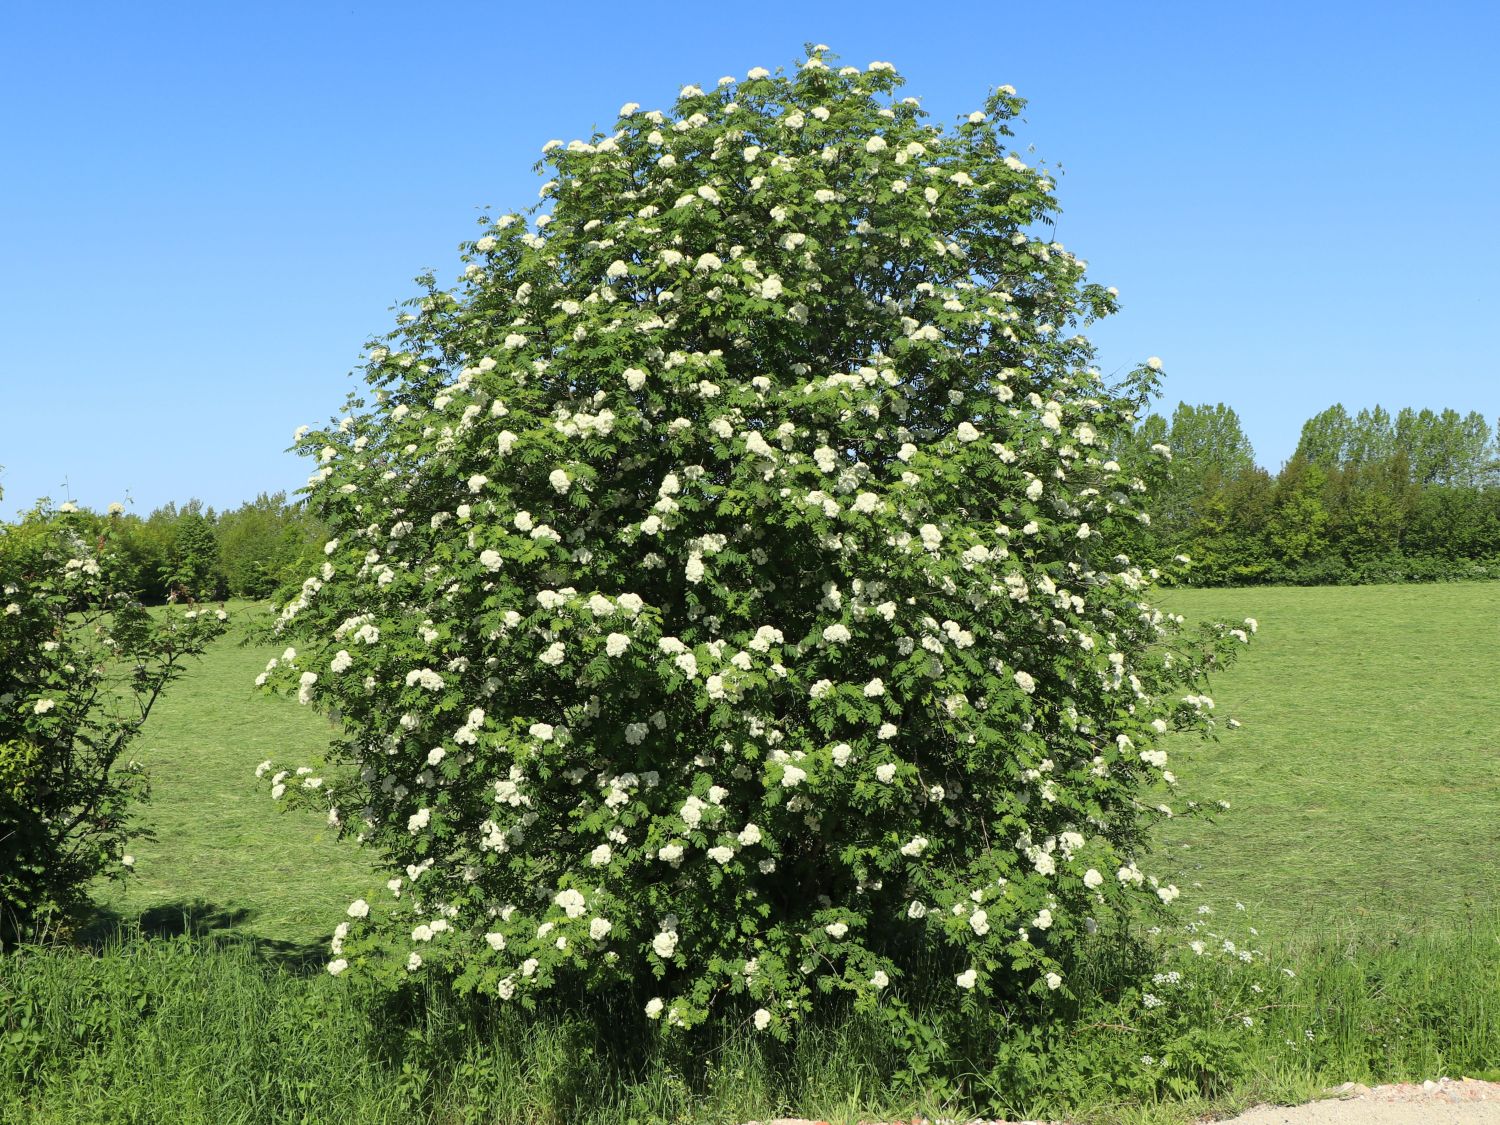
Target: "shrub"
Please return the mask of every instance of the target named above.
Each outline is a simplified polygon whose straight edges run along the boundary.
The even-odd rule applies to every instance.
[[[920,1005],[955,1019],[1041,1010],[1067,995],[1089,933],[1176,896],[1141,868],[1149,825],[1173,811],[1163,733],[1213,726],[1202,674],[1247,635],[1217,626],[1190,640],[1144,600],[1150,579],[1116,546],[1141,517],[1142,484],[1130,433],[1159,364],[1143,365],[1123,387],[1106,385],[1077,326],[1114,310],[1113,292],[1085,280],[1083,261],[1036,233],[1056,208],[1051,175],[1022,162],[1006,142],[1023,101],[1004,86],[950,130],[930,125],[889,64],[837,69],[822,47],[794,72],[684,88],[670,114],[624,106],[613,132],[545,149],[551,214],[486,219],[456,288],[427,287],[394,333],[370,347],[367,399],[300,443],[320,464],[309,484],[311,509],[334,529],[320,570],[281,615],[290,648],[260,679],[342,717],[338,777],[272,775],[273,791],[328,801],[331,819],[383,852],[393,870],[388,895],[350,905],[327,967],[397,979],[436,969],[468,988],[529,1004],[551,987],[638,989],[642,1015],[676,1026],[741,1022],[779,1037],[828,996],[880,1014],[924,1049]]]
[[[194,609],[154,618],[114,584],[108,525],[90,516],[37,508],[16,526],[0,526],[0,947],[64,930],[87,901],[87,883],[101,875],[121,877],[131,862],[123,852],[131,827],[131,805],[146,795],[146,776],[137,762],[120,762],[166,685],[179,674],[185,658],[197,654],[223,630],[224,614]],[[91,527],[97,531],[92,543],[79,533]]]

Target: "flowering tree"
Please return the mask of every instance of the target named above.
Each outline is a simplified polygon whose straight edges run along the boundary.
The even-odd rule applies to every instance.
[[[930,125],[889,64],[835,68],[821,46],[797,70],[684,88],[670,113],[624,106],[611,133],[544,148],[550,213],[487,220],[455,289],[434,283],[369,357],[370,398],[300,444],[320,465],[308,485],[313,509],[336,530],[321,567],[281,616],[291,647],[260,679],[341,715],[343,777],[272,780],[329,802],[331,819],[380,849],[393,867],[387,893],[354,902],[335,936],[330,972],[449,972],[464,986],[528,1003],[556,982],[637,984],[645,1016],[678,1026],[737,1019],[779,1036],[828,992],[900,1021],[910,1009],[902,978],[936,962],[953,1007],[1065,993],[1085,934],[1145,901],[1176,896],[1140,867],[1147,831],[1175,780],[1159,741],[1168,730],[1212,725],[1201,674],[1245,635],[1212,629],[1191,645],[1143,597],[1150,578],[1117,552],[1121,531],[1143,517],[1131,427],[1154,376],[1154,359],[1123,389],[1105,385],[1077,328],[1116,303],[1063,246],[1032,235],[1055,208],[1052,179],[1006,145],[1022,100],[1004,86],[952,129]]]
[[[225,613],[191,609],[154,617],[115,585],[109,525],[94,523],[98,534],[84,537],[91,523],[86,513],[37,508],[18,525],[0,525],[0,946],[64,930],[87,901],[87,886],[96,876],[123,876],[133,861],[124,853],[131,826],[131,805],[146,796],[147,778],[139,763],[120,761],[165,687],[224,629]]]

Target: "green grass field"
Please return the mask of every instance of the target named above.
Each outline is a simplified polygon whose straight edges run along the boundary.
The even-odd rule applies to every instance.
[[[1383,931],[1500,907],[1500,583],[1444,585],[1172,591],[1166,605],[1192,618],[1258,619],[1262,629],[1238,664],[1211,685],[1219,716],[1244,723],[1215,744],[1181,740],[1173,755],[1186,797],[1232,802],[1216,823],[1184,818],[1163,825],[1159,838],[1178,880],[1201,882],[1207,896],[1244,902],[1269,934],[1288,937],[1329,926]],[[152,770],[155,789],[144,816],[157,838],[135,846],[138,876],[103,904],[125,918],[147,914],[151,928],[169,928],[192,906],[200,923],[283,943],[322,942],[347,904],[377,879],[369,860],[308,814],[280,814],[252,773],[260,759],[316,762],[332,731],[325,719],[289,700],[259,694],[251,681],[278,648],[241,646],[247,624],[263,607],[237,605],[237,628],[163,698],[134,754]]]
[[[1271,934],[1293,938],[1333,926],[1341,931],[1403,929],[1500,907],[1500,583],[1173,591],[1164,601],[1189,618],[1258,619],[1261,630],[1238,664],[1212,684],[1217,715],[1244,723],[1214,744],[1185,744],[1175,757],[1186,795],[1204,800],[1228,799],[1233,807],[1212,826],[1200,820],[1169,821],[1158,835],[1184,878],[1201,881],[1208,893],[1242,900]]]
[[[1186,1122],[1267,1100],[1302,1101],[1341,1081],[1401,1081],[1460,1074],[1500,1079],[1500,583],[1438,586],[1172,591],[1165,604],[1191,618],[1259,618],[1260,634],[1240,662],[1211,685],[1219,716],[1244,723],[1215,744],[1182,739],[1170,749],[1187,797],[1233,802],[1217,822],[1179,818],[1163,823],[1153,867],[1190,889],[1189,901],[1221,904],[1209,925],[1240,937],[1254,923],[1270,959],[1258,977],[1234,976],[1175,941],[1163,954],[1188,982],[1149,1017],[1130,997],[1082,996],[1073,1022],[1006,1047],[1022,1067],[984,1097],[994,1113],[1104,1123]],[[900,1092],[891,1083],[904,1051],[858,1020],[811,1025],[786,1049],[734,1032],[705,1051],[619,1036],[622,1014],[586,1004],[534,1014],[453,997],[435,983],[389,997],[319,971],[325,942],[347,903],[383,878],[311,814],[279,812],[253,770],[262,758],[316,765],[332,731],[320,716],[250,686],[274,649],[237,645],[258,607],[237,606],[237,627],[161,702],[134,754],[152,769],[156,794],[143,813],[156,838],[133,845],[139,874],[124,893],[103,887],[99,952],[28,948],[0,960],[0,1123],[271,1122],[737,1122],[796,1114],[846,1121],[972,1116],[973,1106],[925,1086]],[[1187,1098],[1152,1078],[1146,1054],[1210,1058]]]
[[[131,755],[150,769],[154,794],[142,817],[156,837],[132,844],[136,873],[124,890],[106,886],[101,897],[109,921],[144,919],[147,930],[179,931],[187,914],[194,928],[230,931],[289,947],[325,942],[344,906],[375,882],[368,858],[350,843],[341,843],[317,817],[299,812],[282,814],[269,797],[269,785],[253,775],[262,759],[317,764],[333,730],[325,718],[291,700],[266,695],[252,685],[256,675],[282,647],[244,646],[249,626],[269,613],[263,604],[233,603],[231,632],[161,698]]]

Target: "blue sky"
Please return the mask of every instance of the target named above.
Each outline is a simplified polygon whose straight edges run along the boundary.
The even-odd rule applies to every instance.
[[[310,468],[285,452],[294,427],[338,412],[364,340],[387,329],[423,268],[451,280],[480,209],[529,207],[540,181],[530,169],[546,139],[586,136],[628,100],[665,108],[680,85],[794,62],[807,41],[827,42],[847,63],[893,62],[938,121],[975,109],[990,88],[1008,82],[1032,102],[1016,141],[1062,170],[1058,238],[1122,293],[1123,312],[1088,331],[1108,372],[1159,354],[1167,365],[1163,404],[1223,401],[1238,410],[1261,462],[1274,469],[1293,451],[1302,420],[1330,404],[1450,407],[1500,416],[1493,290],[1500,258],[1500,153],[1492,47],[1500,38],[1500,5],[1439,3],[651,4],[144,3],[10,3],[0,21],[0,96],[10,109],[0,147],[0,299],[9,327],[0,354],[0,511],[10,515],[45,494],[99,507],[128,496],[138,512],[194,495],[219,508],[303,482]]]

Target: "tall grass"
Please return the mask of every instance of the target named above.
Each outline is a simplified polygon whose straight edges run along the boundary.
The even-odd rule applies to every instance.
[[[788,1046],[737,1031],[715,1040],[620,1034],[640,1021],[605,998],[584,998],[538,1013],[453,995],[433,984],[385,997],[289,964],[252,941],[222,937],[116,938],[96,954],[34,947],[0,962],[0,1120],[45,1125],[171,1121],[226,1125],[281,1122],[741,1122],[792,1113],[849,1121],[982,1112],[1098,1120],[1179,1119],[1267,1100],[1298,1100],[1344,1080],[1381,1081],[1464,1075],[1500,1077],[1500,958],[1500,914],[1463,924],[1376,940],[1327,938],[1297,948],[1273,949],[1267,971],[1247,974],[1180,950],[1165,964],[1183,969],[1183,984],[1155,986],[1166,1003],[1147,1015],[1132,998],[1087,996],[1063,1024],[1016,1030],[1013,1041],[993,1043],[988,1072],[975,1071],[966,1090],[895,1082],[903,1063],[898,1047],[860,1018],[824,1019]]]
[[[639,1021],[600,1003],[526,1015],[516,1008],[457,999],[439,986],[422,986],[394,996],[376,996],[322,974],[307,975],[264,957],[251,941],[184,937],[113,942],[95,958],[61,950],[32,949],[0,964],[0,1120],[75,1125],[96,1122],[198,1122],[226,1125],[296,1121],[425,1122],[576,1122],[743,1121],[809,1105],[829,1114],[893,1105],[879,1089],[878,1047],[860,1025],[814,1028],[791,1053],[742,1037],[716,1043],[699,1058],[666,1040],[627,1040],[611,1030]]]

